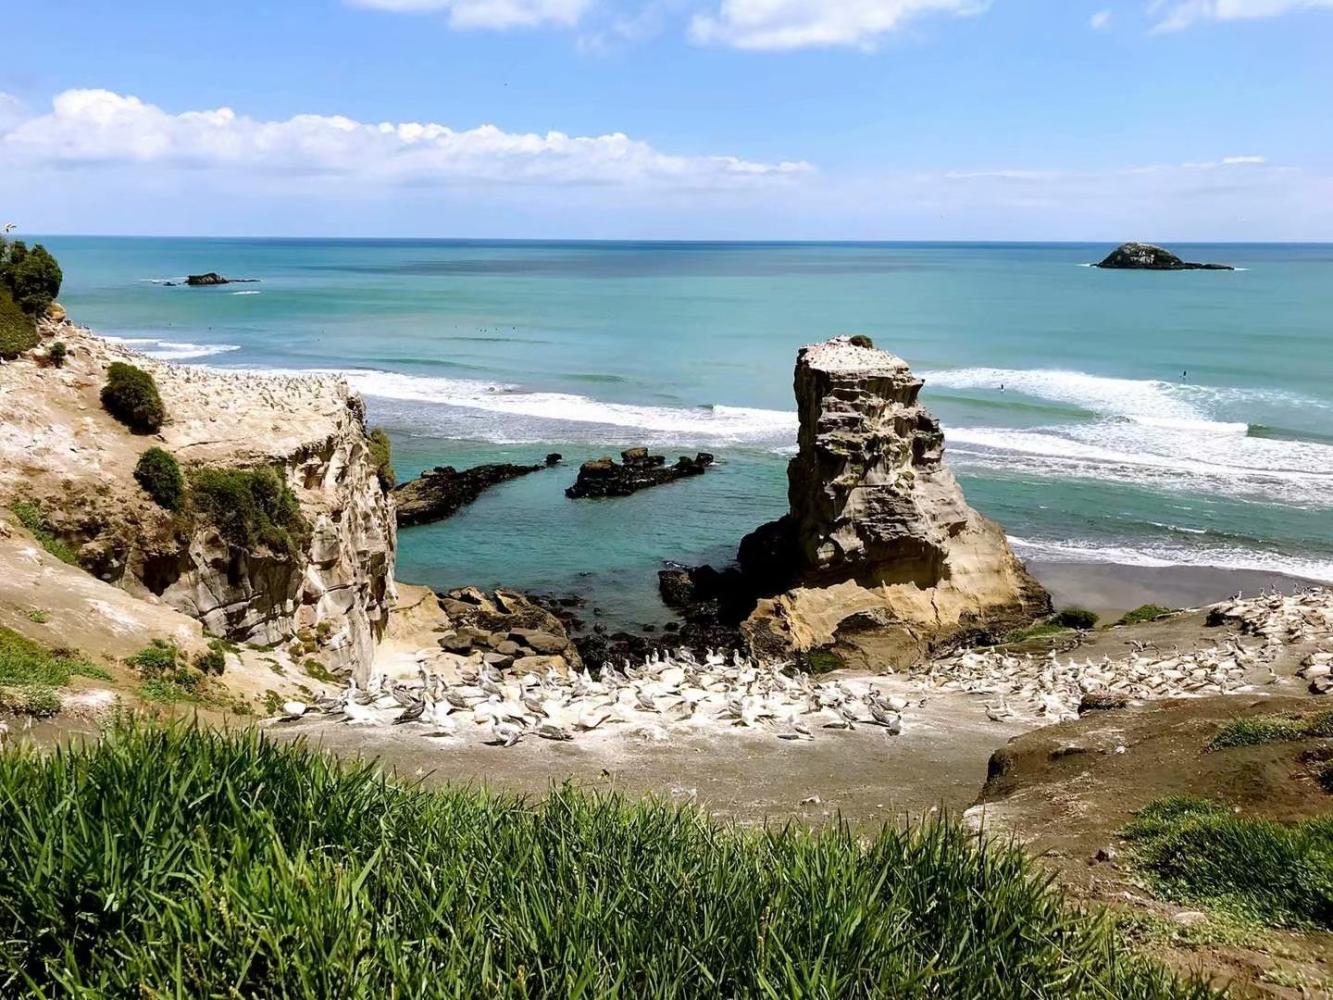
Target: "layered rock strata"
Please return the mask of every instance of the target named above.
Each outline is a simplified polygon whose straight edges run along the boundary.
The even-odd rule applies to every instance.
[[[506,463],[486,464],[460,471],[451,466],[439,467],[423,472],[421,476],[395,488],[394,495],[398,527],[406,527],[435,522],[450,517],[463,507],[472,503],[493,486],[557,465],[562,458],[557,454],[547,455],[545,464],[522,465]]]
[[[573,499],[617,497],[628,496],[640,490],[703,474],[714,461],[714,455],[702,452],[693,457],[681,456],[675,464],[668,466],[664,456],[650,454],[646,448],[634,448],[622,452],[622,462],[618,465],[610,456],[582,463],[575,484],[566,490],[566,496]]]
[[[66,322],[44,324],[43,333],[66,343],[69,352],[63,368],[43,367],[27,359],[0,368],[0,502],[27,501],[88,572],[148,601],[160,601],[201,621],[209,633],[239,642],[270,645],[302,636],[328,667],[367,674],[394,595],[395,527],[391,500],[379,483],[368,443],[362,401],[338,378],[274,376],[171,365],[143,357]],[[135,463],[150,445],[172,452],[188,476],[197,468],[274,468],[296,496],[303,526],[296,552],[237,548],[203,517],[161,509],[134,480]],[[136,364],[154,376],[168,416],[157,436],[134,435],[103,411],[98,395],[111,362]]]
[[[867,339],[841,337],[800,350],[795,371],[795,390],[800,420],[799,451],[788,466],[790,514],[746,536],[739,551],[741,579],[756,593],[767,593],[741,627],[752,648],[764,655],[783,656],[837,644],[847,660],[874,667],[899,666],[952,641],[1004,631],[1049,610],[1049,598],[1013,553],[1000,527],[971,509],[943,459],[944,437],[939,424],[917,399],[923,384],[901,359],[869,346]]]

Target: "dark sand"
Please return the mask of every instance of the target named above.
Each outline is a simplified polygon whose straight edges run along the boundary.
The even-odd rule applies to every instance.
[[[1156,604],[1172,609],[1200,607],[1226,600],[1241,592],[1248,597],[1273,589],[1288,593],[1310,586],[1320,586],[1319,582],[1276,572],[1188,566],[1168,566],[1160,567],[1096,563],[1029,561],[1028,568],[1050,592],[1056,607],[1079,606],[1095,611],[1105,618],[1117,617],[1127,611],[1145,604]]]

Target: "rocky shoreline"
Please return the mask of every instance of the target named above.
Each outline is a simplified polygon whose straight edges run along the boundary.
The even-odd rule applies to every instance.
[[[520,465],[505,463],[484,464],[460,471],[451,466],[444,466],[425,471],[418,478],[399,485],[393,489],[398,527],[407,527],[436,522],[448,518],[465,506],[474,502],[487,490],[508,481],[556,466],[562,461],[559,454],[548,454],[543,464]]]

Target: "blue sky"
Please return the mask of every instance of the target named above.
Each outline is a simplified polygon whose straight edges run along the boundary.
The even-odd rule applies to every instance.
[[[845,239],[1333,239],[1333,0],[541,0],[233,0],[225,5],[57,0],[7,12],[6,59],[0,69],[0,213],[26,231],[188,234]]]

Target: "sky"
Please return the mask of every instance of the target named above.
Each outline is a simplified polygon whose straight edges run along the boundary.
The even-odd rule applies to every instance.
[[[524,238],[948,240],[1333,240],[1333,0],[232,0],[222,5],[159,0],[55,0],[3,3],[5,59],[0,63],[0,219],[27,233]]]

